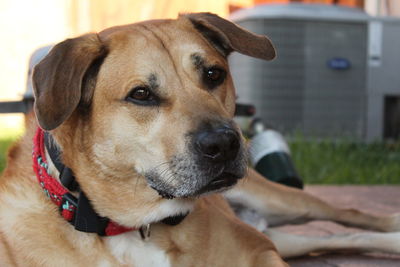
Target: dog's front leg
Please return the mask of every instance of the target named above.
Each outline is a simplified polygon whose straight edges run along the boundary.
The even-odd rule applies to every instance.
[[[285,267],[289,266],[282,259],[274,245],[265,234],[261,233],[238,219],[232,211],[223,197],[217,194],[198,199],[195,208],[185,219],[182,223],[173,227],[157,224],[152,230],[152,237],[163,250],[166,251],[168,256],[171,261],[171,266],[189,266],[204,267],[208,266],[223,267],[227,266],[238,267]]]
[[[241,221],[230,211],[229,207],[226,207],[227,203],[219,196],[213,196],[205,199],[207,210],[202,212],[209,214],[207,215],[214,219],[210,221],[210,228],[214,230],[211,240],[213,244],[219,247],[225,252],[220,255],[232,255],[222,266],[272,267],[287,267],[288,265],[283,261],[281,256],[277,251],[273,243],[264,235]],[[234,262],[228,262],[232,260]]]
[[[250,169],[246,178],[242,181],[236,187],[225,194],[226,198],[232,203],[239,203],[257,211],[267,219],[269,226],[277,226],[289,223],[293,224],[306,222],[312,220],[328,220],[337,222],[346,225],[387,232],[400,231],[400,215],[384,216],[377,216],[359,211],[354,209],[341,209],[334,207],[323,201],[301,190],[288,187],[269,181],[253,170]]]
[[[400,233],[372,233],[368,232],[364,233],[358,233],[344,234],[319,237],[314,237],[285,233],[277,230],[269,229],[265,232],[276,246],[280,254],[283,258],[287,258],[301,256],[314,252],[343,251],[362,252],[374,252],[393,253],[400,254]]]

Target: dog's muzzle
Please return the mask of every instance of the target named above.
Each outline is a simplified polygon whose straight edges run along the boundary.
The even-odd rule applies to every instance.
[[[147,173],[146,177],[150,185],[164,197],[168,198],[179,197],[190,197],[199,195],[210,192],[217,192],[235,185],[245,174],[247,167],[247,159],[242,138],[238,130],[234,128],[233,123],[222,123],[217,125],[204,124],[196,131],[188,135],[188,152],[175,157],[169,162],[167,170],[153,170]]]
[[[236,159],[240,150],[241,142],[239,133],[235,130],[227,126],[223,126],[214,129],[210,129],[201,131],[195,135],[195,148],[198,153],[201,163],[211,168],[221,166],[222,172],[213,179],[205,186],[197,193],[205,193],[234,185],[241,178],[242,173],[235,173],[234,170],[230,170],[226,168],[230,162]]]

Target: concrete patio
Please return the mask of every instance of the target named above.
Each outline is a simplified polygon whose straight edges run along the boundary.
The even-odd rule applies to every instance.
[[[330,203],[345,208],[356,208],[376,214],[391,214],[400,212],[400,186],[306,186],[305,190],[310,193]],[[400,255],[390,255],[378,253],[359,254],[347,253],[337,253],[333,254],[315,255],[292,259],[287,262],[294,267],[330,267],[334,266],[341,267],[370,267],[374,266],[385,267],[396,267],[400,266]],[[359,232],[360,230],[342,226],[331,222],[314,221],[304,225],[294,226],[285,226],[280,229],[296,234],[321,236],[336,233],[342,233]]]

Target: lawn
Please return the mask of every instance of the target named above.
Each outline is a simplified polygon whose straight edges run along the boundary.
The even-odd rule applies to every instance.
[[[17,129],[8,128],[4,128],[0,129],[0,173],[2,172],[5,167],[6,161],[6,156],[8,148],[9,148],[14,141],[18,139],[18,137],[22,135],[23,131],[23,127],[21,127]]]
[[[295,137],[289,142],[292,153],[292,158],[297,169],[306,184],[400,184],[400,142],[388,144],[380,143],[366,144],[342,140],[342,141],[323,140],[317,141],[308,141],[300,137]],[[21,129],[16,132],[4,131],[0,134],[0,173],[5,168],[5,156],[7,149],[14,140],[21,134]]]
[[[6,161],[6,152],[8,148],[14,140],[11,138],[4,138],[0,139],[0,174],[5,167]]]
[[[368,144],[343,140],[339,141],[326,140],[318,141],[307,141],[301,138],[294,138],[290,143],[293,161],[305,183],[312,184],[400,184],[400,140],[396,143],[374,143]]]

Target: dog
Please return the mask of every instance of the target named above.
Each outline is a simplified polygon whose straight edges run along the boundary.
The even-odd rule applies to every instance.
[[[238,127],[232,120],[235,106],[235,92],[226,57],[233,51],[269,61],[275,57],[275,48],[267,37],[252,33],[228,21],[210,13],[181,14],[177,20],[156,20],[109,28],[97,34],[88,34],[61,42],[35,67],[32,79],[35,97],[34,114],[27,115],[26,134],[9,150],[8,163],[0,181],[0,266],[288,266],[282,258],[303,255],[315,250],[351,249],[400,253],[400,233],[365,233],[340,237],[316,238],[296,236],[275,231],[265,225],[275,226],[287,223],[300,223],[315,219],[330,220],[348,225],[388,232],[400,231],[400,215],[379,217],[354,210],[340,210],[299,190],[271,182],[247,167],[246,145]],[[255,224],[258,230],[238,218],[247,219],[243,207],[260,215]],[[238,217],[229,204],[234,206]]]

